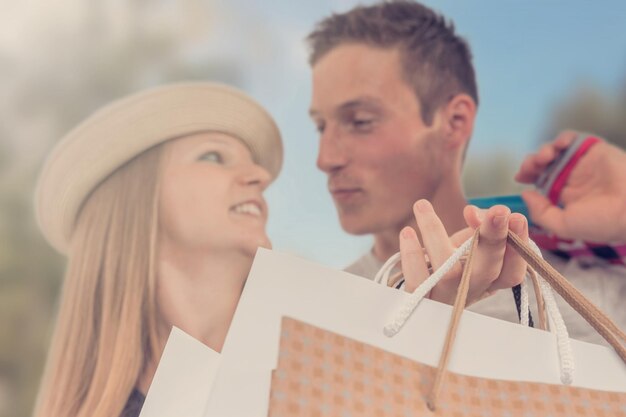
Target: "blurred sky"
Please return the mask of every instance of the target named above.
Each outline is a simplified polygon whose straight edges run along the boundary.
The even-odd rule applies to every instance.
[[[307,65],[307,52],[303,40],[316,21],[334,11],[344,11],[357,3],[352,1],[238,0],[210,2],[190,21],[176,21],[171,12],[180,9],[185,2],[163,0],[154,2],[154,13],[170,31],[187,31],[191,40],[178,54],[188,62],[213,60],[237,69],[236,82],[267,107],[276,118],[285,138],[286,158],[282,175],[268,192],[270,211],[269,233],[276,249],[285,250],[332,266],[343,267],[371,246],[370,237],[349,237],[340,228],[331,199],[326,190],[325,178],[315,167],[317,138],[315,130],[307,115],[310,97],[310,71]],[[624,87],[626,76],[626,3],[622,1],[542,0],[450,0],[424,2],[452,19],[459,33],[468,40],[473,50],[481,101],[477,122],[469,153],[469,158],[506,152],[519,160],[536,146],[548,124],[552,107],[566,99],[579,85],[590,84],[609,93]],[[3,0],[0,37],[1,58],[13,64],[28,55],[28,45],[42,41],[48,27],[72,27],[72,21],[81,18],[79,11],[97,4],[85,1],[65,0],[52,3],[29,0],[14,2]],[[112,17],[120,25],[120,31],[127,30],[123,13]],[[193,31],[210,25],[209,36],[194,36]],[[102,2],[123,8],[124,1]],[[61,52],[65,45],[53,45]],[[144,84],[152,84],[148,75]],[[116,7],[107,7],[109,14]]]

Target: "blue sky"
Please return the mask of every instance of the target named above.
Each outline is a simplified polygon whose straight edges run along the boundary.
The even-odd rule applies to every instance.
[[[481,103],[468,158],[505,151],[518,161],[533,149],[546,128],[552,107],[565,99],[582,83],[591,84],[609,93],[623,87],[626,79],[626,3],[618,1],[525,1],[485,0],[481,1],[428,1],[424,2],[453,20],[459,33],[467,39],[472,47],[477,71]],[[249,78],[245,87],[272,110],[284,134],[286,150],[285,166],[281,177],[268,193],[271,213],[269,229],[275,248],[292,252],[325,264],[339,267],[347,264],[372,245],[370,237],[350,237],[340,230],[331,200],[325,188],[325,178],[314,167],[317,139],[313,127],[306,115],[310,98],[310,82],[303,39],[316,21],[334,11],[346,10],[356,3],[349,1],[324,1],[308,2],[276,1],[265,3],[238,0],[230,5],[246,12],[253,21],[263,22],[276,31],[281,53],[292,57],[271,71]]]

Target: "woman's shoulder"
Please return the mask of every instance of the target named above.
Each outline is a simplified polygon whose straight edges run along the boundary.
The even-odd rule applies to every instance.
[[[143,404],[145,400],[145,396],[137,389],[133,389],[120,416],[121,417],[138,417],[142,408]]]

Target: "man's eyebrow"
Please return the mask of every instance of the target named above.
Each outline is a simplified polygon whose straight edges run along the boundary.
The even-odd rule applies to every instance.
[[[377,108],[382,106],[382,102],[377,98],[369,96],[363,96],[348,101],[342,104],[336,108],[335,112],[340,113],[343,111],[361,107],[370,108]],[[309,111],[309,115],[312,117],[318,116],[320,114],[316,109],[312,108]]]
[[[376,108],[381,106],[382,102],[377,98],[369,96],[364,96],[344,103],[338,107],[337,111],[349,110],[355,108],[361,107],[372,108]]]

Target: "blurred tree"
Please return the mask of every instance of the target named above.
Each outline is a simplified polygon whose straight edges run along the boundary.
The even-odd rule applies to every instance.
[[[43,364],[49,331],[51,317],[61,274],[61,260],[42,239],[32,220],[31,198],[32,179],[27,176],[19,178],[14,175],[12,181],[0,183],[0,382],[9,382],[4,384],[6,398],[10,398],[11,402],[0,405],[0,415],[23,415],[30,410]]]
[[[517,170],[519,163],[519,158],[515,158],[511,155],[504,153],[498,153],[477,157],[467,158],[463,172],[463,180],[465,195],[469,198],[487,196],[503,195],[519,193],[524,187],[514,181],[513,177]]]
[[[560,130],[571,129],[594,133],[601,136],[622,148],[626,149],[626,78],[623,89],[616,95],[607,94],[589,84],[582,85],[569,96],[556,106],[547,128],[543,140],[551,140]]]

